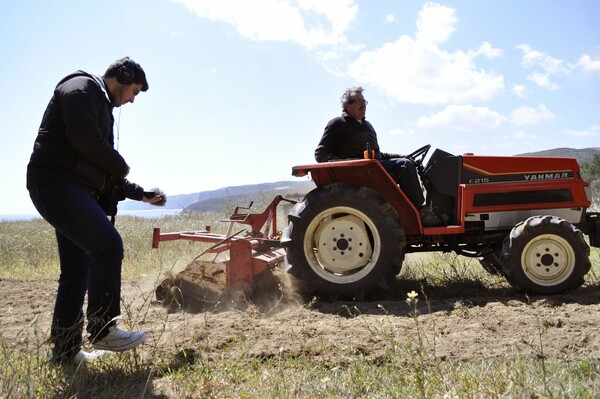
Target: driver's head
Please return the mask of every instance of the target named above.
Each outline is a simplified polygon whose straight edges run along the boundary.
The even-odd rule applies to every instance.
[[[364,99],[363,92],[363,88],[359,86],[357,86],[346,89],[340,100],[342,105],[343,110],[351,117],[357,120],[361,120],[365,117],[366,111],[366,105],[369,103]]]

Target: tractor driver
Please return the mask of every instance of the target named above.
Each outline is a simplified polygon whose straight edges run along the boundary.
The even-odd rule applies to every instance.
[[[315,158],[317,162],[325,162],[338,160],[363,158],[363,154],[368,144],[370,149],[375,152],[375,157],[404,192],[409,199],[419,211],[420,217],[423,225],[428,227],[442,225],[443,221],[428,207],[424,206],[425,199],[419,181],[415,165],[411,160],[400,155],[381,152],[379,147],[375,130],[371,124],[365,118],[367,102],[364,98],[362,86],[347,88],[341,97],[342,115],[334,118],[327,123],[320,141],[315,151]]]

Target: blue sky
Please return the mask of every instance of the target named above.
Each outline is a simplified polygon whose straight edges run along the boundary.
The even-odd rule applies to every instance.
[[[46,1],[22,0],[0,3],[0,72],[2,136],[0,155],[4,165],[0,180],[5,193],[0,200],[0,214],[35,213],[25,188],[25,171],[40,120],[55,85],[63,76],[78,69],[101,73],[115,60],[128,54],[145,68],[151,89],[115,113],[119,150],[131,166],[130,179],[147,188],[159,186],[171,196],[229,186],[295,179],[291,174],[292,165],[314,163],[313,154],[327,121],[341,113],[339,98],[347,86],[363,85],[368,101],[367,118],[375,125],[383,151],[407,153],[425,144],[457,154],[511,155],[560,147],[600,147],[600,2],[595,0],[455,0],[436,2],[397,0],[64,0]]]

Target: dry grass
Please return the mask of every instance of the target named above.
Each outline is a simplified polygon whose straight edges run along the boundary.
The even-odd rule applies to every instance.
[[[467,362],[444,360],[437,356],[435,342],[427,339],[429,326],[422,325],[418,313],[413,311],[415,339],[407,344],[384,324],[365,326],[378,339],[385,339],[389,350],[378,359],[363,358],[356,348],[332,347],[325,361],[306,354],[279,352],[277,356],[260,357],[238,350],[248,343],[242,340],[223,347],[219,356],[205,355],[200,337],[212,334],[210,330],[202,331],[185,329],[185,321],[174,327],[166,318],[157,330],[168,331],[189,344],[185,350],[172,346],[158,345],[158,339],[146,343],[143,354],[136,351],[110,356],[88,366],[58,367],[48,363],[47,332],[32,324],[19,335],[17,344],[0,336],[0,397],[11,398],[362,398],[600,398],[600,360],[591,358],[573,362],[561,362],[515,353],[505,357]],[[0,222],[0,278],[18,280],[56,280],[58,263],[52,230],[42,221]],[[506,283],[500,278],[486,274],[471,262],[451,255],[429,255],[427,269],[419,267],[419,257],[409,258],[410,268],[403,284],[404,292],[412,290],[420,294],[398,299],[413,307],[417,300],[426,301],[423,292],[452,296],[468,290],[504,289]],[[199,253],[199,245],[186,242],[171,243],[158,253],[150,249],[151,231],[158,221],[121,216],[117,223],[126,244],[124,279],[159,278],[165,272]],[[201,229],[222,219],[223,215],[196,215],[166,217],[158,222],[164,231]],[[124,303],[124,312],[133,327],[143,323],[152,309],[150,299],[140,295],[141,306]],[[263,316],[248,309],[246,314],[249,321]],[[598,281],[596,267],[588,277]],[[543,330],[540,331],[539,347],[543,349]],[[595,251],[593,263],[599,264]],[[183,317],[203,317],[198,314]]]

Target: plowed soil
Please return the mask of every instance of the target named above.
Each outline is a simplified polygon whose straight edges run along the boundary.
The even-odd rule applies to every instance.
[[[157,302],[154,293],[157,281],[124,281],[123,286],[123,308],[125,328],[130,320],[133,327],[147,331],[150,337],[141,353],[192,351],[206,357],[221,356],[225,347],[229,355],[272,357],[281,353],[309,355],[326,360],[332,352],[377,359],[392,348],[414,345],[417,333],[422,335],[427,352],[441,359],[470,360],[516,354],[534,354],[557,360],[600,357],[600,289],[597,284],[588,284],[568,294],[555,296],[528,297],[505,287],[485,289],[477,282],[463,284],[459,294],[448,297],[447,292],[421,292],[414,309],[407,303],[406,294],[413,289],[419,290],[419,282],[399,279],[390,296],[377,301],[361,302],[329,302],[313,301],[295,294],[284,281],[280,286],[262,290],[257,301],[230,305],[208,306],[202,309],[186,310]],[[56,288],[56,281],[16,281],[2,280],[0,284],[0,337],[11,342],[35,339],[42,343],[48,335]]]

